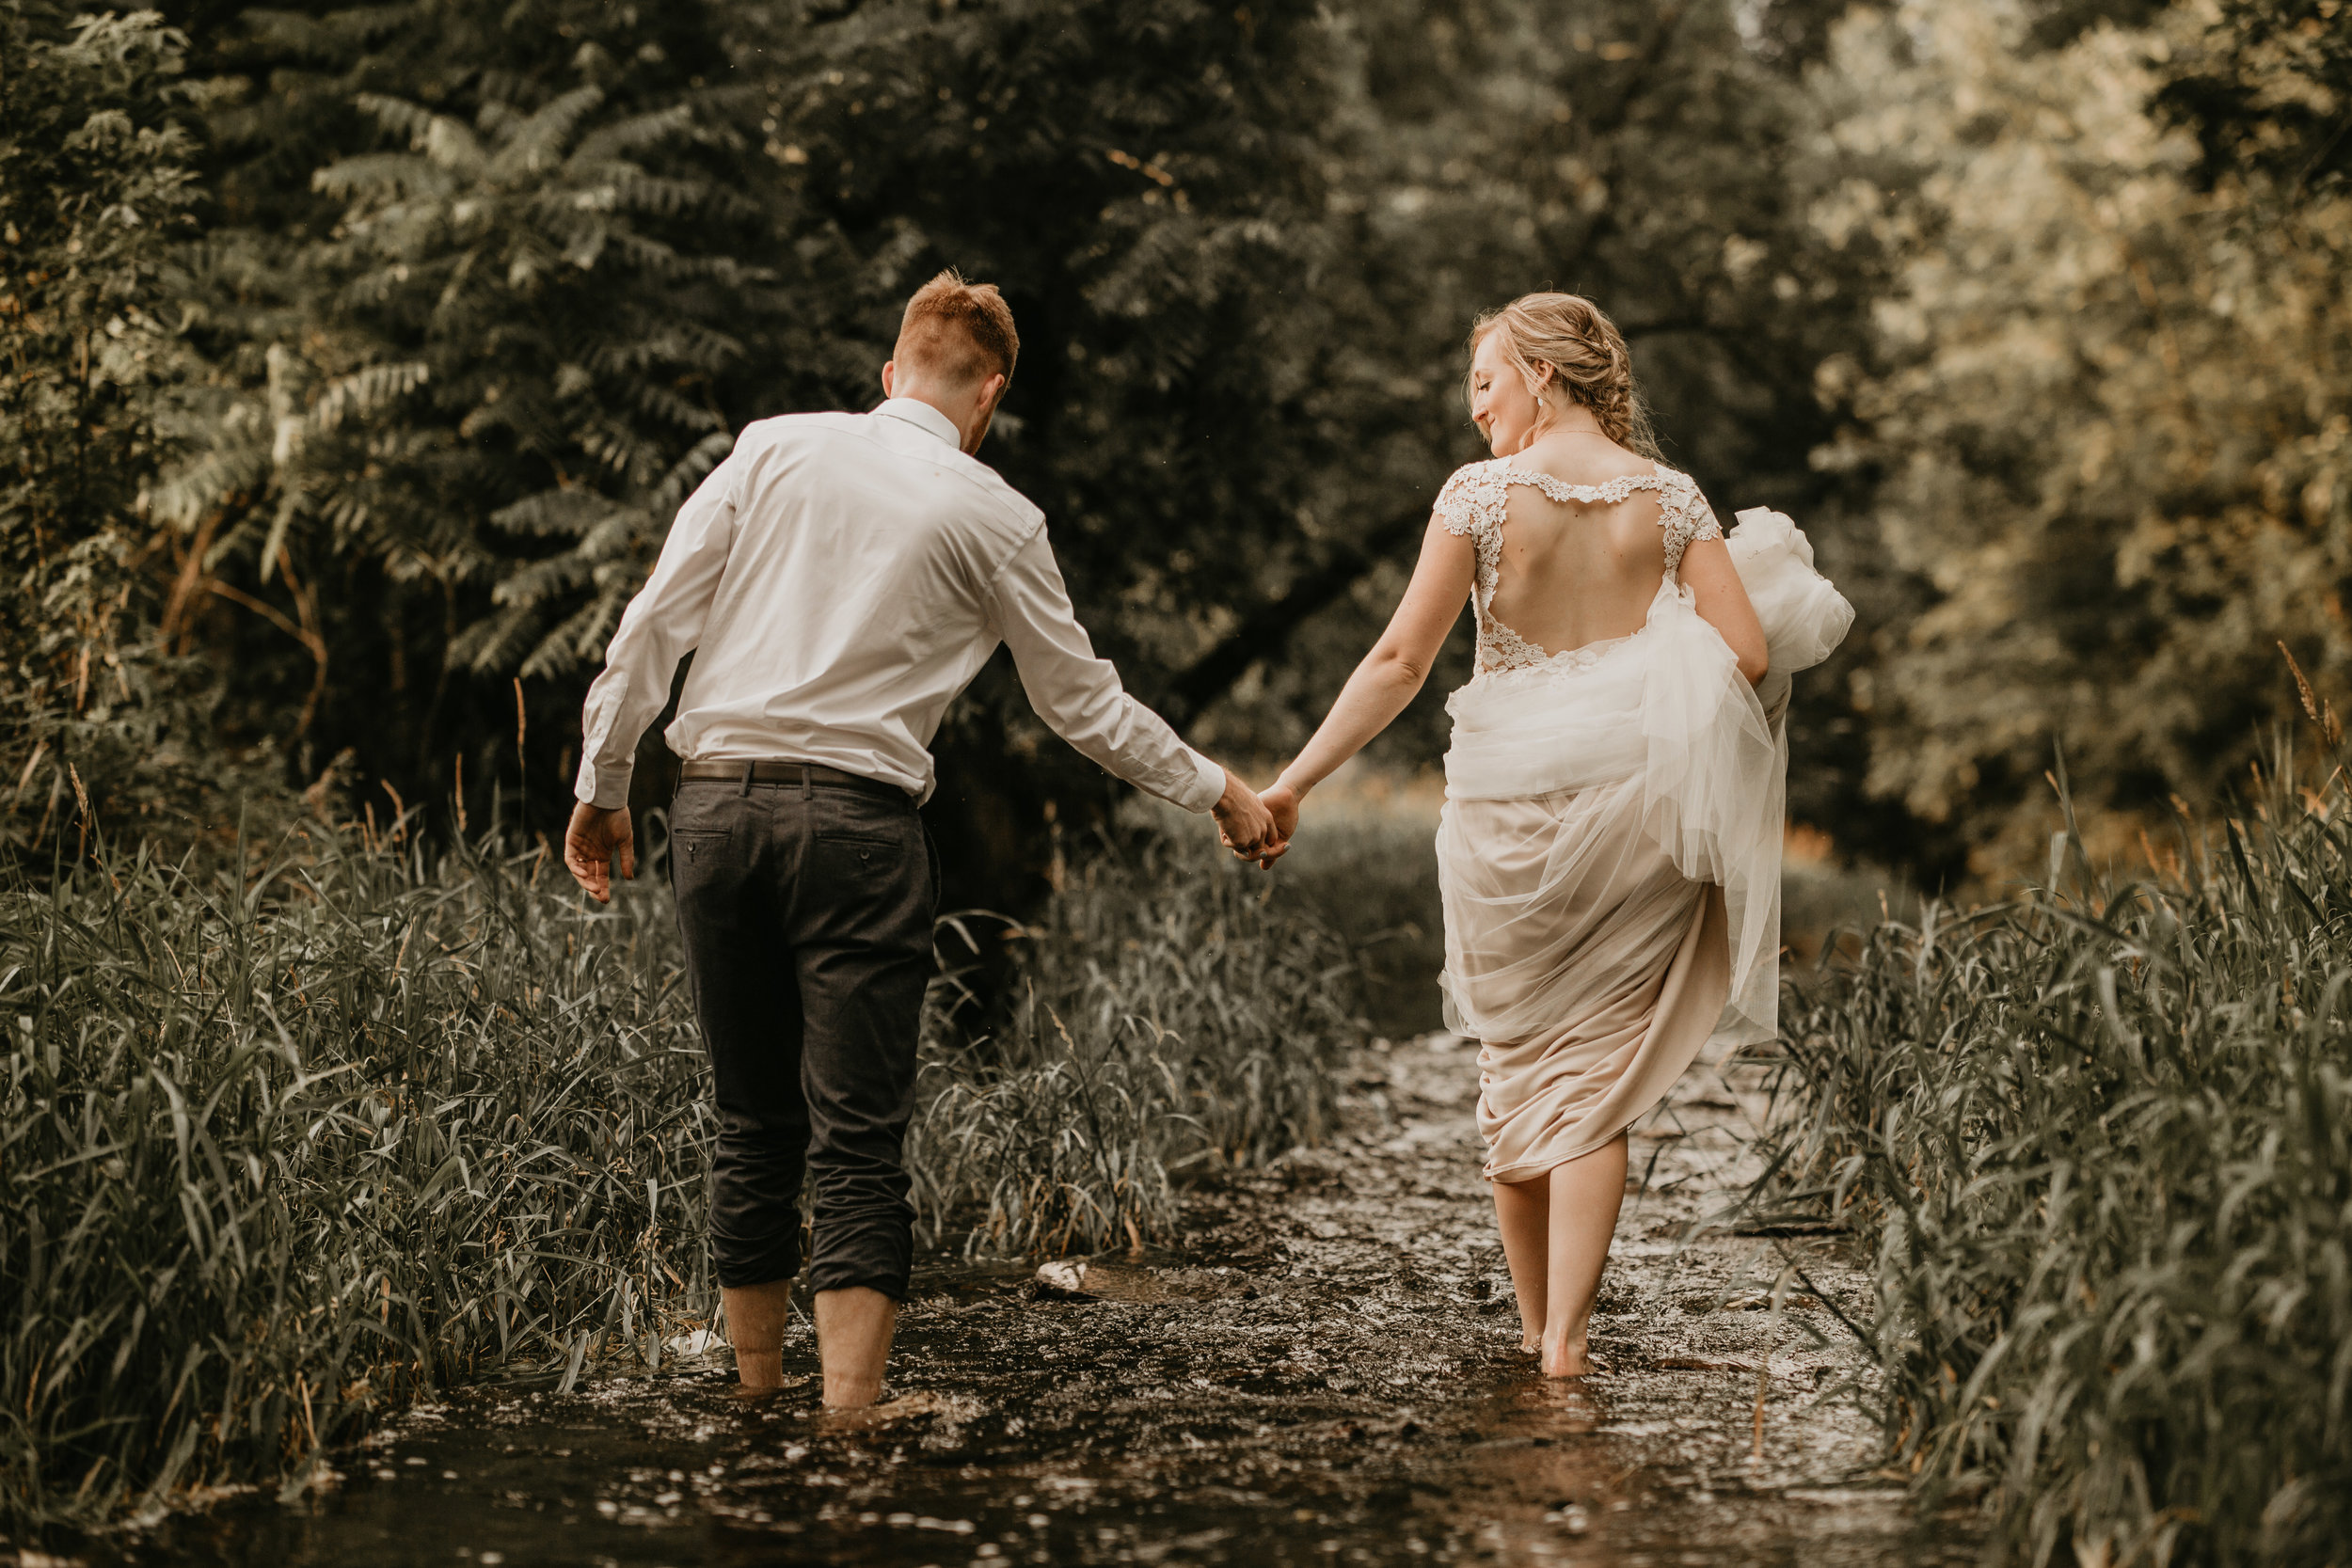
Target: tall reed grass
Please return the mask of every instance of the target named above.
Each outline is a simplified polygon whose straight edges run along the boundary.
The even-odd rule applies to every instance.
[[[1959,916],[1940,908],[1869,933],[1851,969],[1825,973],[1786,1014],[1780,1111],[1756,1201],[1851,1222],[1873,1252],[1878,1309],[1866,1330],[1883,1369],[1884,1418],[1896,1458],[1930,1500],[1983,1493],[1997,1542],[2038,1565],[2070,1550],[2084,1563],[2342,1563],[2352,1537],[2352,819],[2343,772],[2307,789],[2282,752],[2237,815],[2206,824],[2183,814],[2168,846],[2146,841],[2138,875],[2088,865],[2073,830],[2053,842],[2047,879],[2006,904]]]
[[[1262,873],[1238,864],[1196,827],[1190,833],[1146,837],[1125,849],[1107,845],[1021,934],[1025,955],[1004,1023],[992,1037],[965,1046],[933,1036],[923,1069],[924,1115],[910,1142],[927,1214],[981,1216],[966,1234],[966,1251],[1012,1254],[1101,1249],[1167,1234],[1175,1221],[1170,1172],[1255,1164],[1325,1135],[1335,1101],[1339,1055],[1357,1032],[1359,969],[1317,911]]]
[[[649,898],[599,911],[563,892],[548,863],[464,852],[435,865],[416,847],[370,849],[323,835],[251,873],[200,876],[146,856],[0,892],[0,1017],[8,1020],[0,1255],[11,1297],[0,1356],[0,1482],[11,1515],[95,1519],[201,1484],[294,1476],[391,1402],[517,1361],[568,1367],[625,1349],[654,1363],[681,1309],[709,1295],[697,1233],[707,1118],[698,1091],[702,1057],[679,995],[670,927]]]
[[[322,830],[266,859],[207,873],[137,853],[0,890],[0,1018],[8,1033],[0,1099],[0,1272],[9,1296],[0,1341],[0,1522],[101,1521],[230,1481],[300,1486],[318,1457],[406,1399],[504,1368],[560,1374],[660,1364],[668,1337],[707,1322],[716,1305],[702,1238],[710,1135],[704,1058],[681,981],[673,912],[658,881],[628,886],[609,910],[585,903],[548,857],[361,842]],[[1207,844],[1138,849],[1075,880],[1034,925],[1007,1026],[976,1046],[930,1031],[913,1152],[926,1230],[981,1251],[1034,1252],[1165,1239],[1175,1217],[1171,1168],[1256,1159],[1318,1136],[1332,1100],[1327,1066],[1346,1027],[1348,968],[1312,921],[1286,919]]]

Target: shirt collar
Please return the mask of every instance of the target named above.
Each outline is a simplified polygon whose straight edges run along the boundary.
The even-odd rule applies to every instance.
[[[948,417],[928,403],[914,398],[895,397],[882,402],[875,410],[877,414],[898,419],[932,435],[954,448],[960,449],[960,432]]]

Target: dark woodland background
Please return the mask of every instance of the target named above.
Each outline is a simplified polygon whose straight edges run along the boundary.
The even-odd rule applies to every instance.
[[[568,808],[581,692],[680,499],[755,417],[873,404],[903,295],[944,264],[1005,287],[1024,333],[1022,367],[985,456],[1045,509],[1082,616],[1133,689],[1218,755],[1271,763],[1298,743],[1394,603],[1438,485],[1481,449],[1457,390],[1474,312],[1545,285],[1596,296],[1627,329],[1667,446],[1724,515],[1763,504],[1794,514],[1862,617],[1844,652],[1799,687],[1790,805],[1843,855],[1934,885],[1987,884],[2042,853],[2055,742],[2118,855],[2135,824],[2229,787],[2301,698],[2282,643],[2326,701],[2352,671],[2343,594],[2352,573],[2352,17],[2342,0],[1847,6],[1832,1],[1027,0],[996,4],[528,0],[258,8],[201,0],[130,15],[14,0],[0,8],[0,834],[36,864],[130,835],[211,844],[309,813],[553,832]],[[1118,792],[1032,719],[1000,654],[942,733],[943,791],[930,811],[957,867],[950,899],[1012,908],[1035,889],[1047,826],[1098,816]],[[1467,625],[1427,694],[1375,755],[1403,769],[1432,766],[1444,745],[1443,693],[1467,673]]]

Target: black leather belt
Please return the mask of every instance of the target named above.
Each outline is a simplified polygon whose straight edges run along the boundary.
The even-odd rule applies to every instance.
[[[910,803],[913,798],[900,787],[822,765],[781,760],[733,762],[691,762],[683,765],[680,777],[684,780],[725,782],[747,788],[754,784],[781,784],[848,789]]]

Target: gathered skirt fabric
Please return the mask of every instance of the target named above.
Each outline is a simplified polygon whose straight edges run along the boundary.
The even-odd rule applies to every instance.
[[[1644,826],[1639,791],[1621,784],[1526,800],[1450,801],[1439,826],[1451,947],[1464,955],[1461,973],[1447,974],[1448,990],[1476,997],[1492,1012],[1511,1015],[1532,1006],[1557,1021],[1516,1039],[1481,1042],[1478,1123],[1488,1152],[1487,1180],[1525,1180],[1606,1144],[1661,1101],[1711,1036],[1730,994],[1729,945],[1721,887],[1685,877]]]
[[[1824,658],[1851,625],[1851,608],[1812,569],[1810,546],[1784,516],[1744,513],[1731,552],[1765,630],[1772,669],[1761,692],[1750,687],[1719,635],[1697,615],[1690,591],[1665,580],[1640,632],[1530,667],[1477,676],[1448,701],[1455,723],[1437,846],[1446,929],[1446,1024],[1481,1041],[1479,1117],[1489,1180],[1527,1180],[1608,1143],[1655,1108],[1712,1037],[1730,1046],[1777,1035],[1780,848],[1784,824],[1788,675]]]

